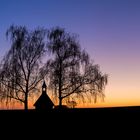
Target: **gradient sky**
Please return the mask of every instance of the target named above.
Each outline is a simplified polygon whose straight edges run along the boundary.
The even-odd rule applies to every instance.
[[[140,105],[140,1],[138,0],[0,0],[0,60],[10,46],[6,40],[5,33],[7,29],[11,24],[20,25],[25,25],[29,28],[32,29],[38,26],[42,26],[48,28],[56,26],[64,27],[67,31],[78,34],[80,42],[82,47],[86,49],[97,64],[99,64],[103,73],[107,73],[109,76],[109,82],[106,88],[105,93],[106,96],[104,104],[100,102],[91,106],[112,106],[135,105]]]

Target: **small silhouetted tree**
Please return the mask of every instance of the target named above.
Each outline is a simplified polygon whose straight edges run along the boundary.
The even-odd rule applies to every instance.
[[[6,99],[9,103],[9,101],[13,101],[11,99],[17,100],[25,104],[24,105],[25,110],[29,109],[28,108],[28,97],[33,95],[32,94],[36,92],[34,91],[36,87],[40,81],[44,78],[45,72],[42,68],[41,65],[41,60],[44,54],[45,50],[45,45],[44,41],[45,37],[45,30],[40,28],[38,28],[32,31],[27,30],[27,28],[22,26],[11,26],[7,31],[6,35],[8,36],[6,37],[10,37],[12,44],[10,49],[6,55],[5,56],[1,63],[0,76],[0,87],[2,92],[1,93],[1,99]]]
[[[59,105],[61,108],[63,99],[72,97],[73,98],[79,98],[83,99],[87,98],[91,98],[93,97],[95,102],[97,101],[97,97],[105,98],[104,97],[104,91],[103,93],[106,83],[107,85],[107,76],[106,74],[102,74],[100,70],[98,65],[94,65],[91,61],[88,54],[83,50],[82,50],[78,41],[77,40],[76,36],[66,32],[65,30],[58,27],[53,29],[48,32],[48,38],[49,40],[47,45],[48,49],[49,52],[52,53],[53,57],[47,63],[47,68],[49,68],[49,74],[50,72],[49,79],[50,83],[49,85],[52,90],[55,97],[59,99]]]
[[[76,104],[77,105],[76,101],[72,100],[73,101],[68,101],[67,103],[68,107],[73,108],[75,108]]]

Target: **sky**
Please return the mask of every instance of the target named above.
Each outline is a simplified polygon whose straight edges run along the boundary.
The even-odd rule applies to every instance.
[[[82,47],[84,49],[89,53],[95,64],[99,64],[102,72],[109,75],[108,80],[108,85],[106,86],[105,93],[106,97],[104,102],[99,101],[98,103],[94,104],[85,104],[92,107],[116,106],[133,105],[140,105],[140,1],[138,0],[0,0],[0,60],[3,56],[10,47],[10,43],[6,40],[5,33],[9,26],[13,24],[18,25],[26,25],[29,29],[33,29],[38,26],[48,28],[59,26],[65,28],[67,32],[75,33],[79,35],[79,40]]]

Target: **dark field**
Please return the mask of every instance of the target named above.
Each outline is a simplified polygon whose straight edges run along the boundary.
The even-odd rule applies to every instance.
[[[82,122],[83,124],[87,122],[95,122],[93,123],[100,122],[112,121],[119,120],[120,118],[121,122],[123,120],[124,122],[128,120],[126,119],[129,119],[140,120],[140,106],[131,106],[129,107],[117,107],[99,108],[82,108],[68,109],[64,109],[58,110],[60,109],[55,109],[48,111],[42,111],[30,110],[26,111],[22,110],[0,110],[0,115],[1,119],[9,121],[14,122],[22,120],[29,121],[29,122],[36,121],[34,122],[41,121],[39,122],[43,121],[43,123],[54,123],[52,122],[58,123],[66,121],[66,122],[70,121]],[[128,121],[132,122],[130,120]],[[94,121],[95,120],[97,121]]]
[[[96,108],[76,108],[72,109],[68,108],[69,109],[54,109],[46,111],[41,111],[33,109],[27,110],[29,111],[19,110],[0,110],[0,116],[3,117],[9,117],[9,114],[12,117],[18,116],[23,117],[41,117],[56,117],[57,114],[57,117],[61,117],[68,116],[73,118],[81,116],[79,117],[83,118],[81,117],[87,117],[92,118],[90,117],[95,117],[95,118],[100,116],[101,115],[105,116],[103,117],[108,117],[108,115],[112,116],[112,117],[117,115],[118,117],[122,117],[126,115],[140,115],[140,106],[131,106],[127,107],[114,107]]]
[[[30,110],[26,112],[22,110],[1,110],[0,113],[1,126],[0,124],[1,131],[0,131],[2,135],[6,132],[7,135],[3,135],[8,137],[9,136],[14,138],[16,134],[20,134],[21,136],[26,138],[27,136],[28,135],[34,138],[36,138],[36,136],[39,136],[39,139],[44,139],[44,137],[53,137],[50,139],[56,139],[56,137],[59,139],[74,139],[75,135],[79,140],[86,136],[86,140],[90,139],[93,137],[102,137],[102,135],[105,139],[112,136],[113,134],[113,139],[123,134],[124,136],[132,133],[132,131],[137,130],[139,131],[140,123],[140,109],[139,105],[134,107],[124,107],[102,108],[90,108],[68,109],[60,110],[42,111]]]

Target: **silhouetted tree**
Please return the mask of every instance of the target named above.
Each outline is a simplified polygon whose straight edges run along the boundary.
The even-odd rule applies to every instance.
[[[76,104],[77,105],[76,101],[72,100],[74,101],[68,101],[67,103],[68,107],[73,108],[75,108]]]
[[[1,64],[0,75],[0,81],[1,81],[0,85],[1,89],[4,92],[1,92],[1,98],[6,100],[7,98],[8,102],[12,100],[10,99],[14,99],[24,103],[24,107],[26,111],[28,108],[28,97],[32,95],[38,84],[44,77],[45,73],[41,66],[41,61],[43,54],[44,56],[45,48],[45,42],[44,44],[45,34],[46,34],[44,29],[38,28],[32,31],[27,30],[27,28],[22,26],[12,26],[7,30],[6,34],[8,38],[9,36],[12,43],[12,44],[10,49],[3,59]]]
[[[53,59],[50,59],[47,63],[47,68],[49,68],[49,79],[50,83],[49,85],[52,90],[55,97],[59,99],[59,105],[61,108],[62,104],[62,100],[65,98],[77,98],[77,96],[79,100],[80,96],[82,99],[89,98],[93,97],[95,102],[97,101],[97,97],[105,98],[104,97],[104,93],[103,91],[107,82],[107,75],[103,75],[99,69],[99,65],[94,65],[90,60],[89,55],[83,50],[81,48],[77,40],[76,36],[66,32],[65,30],[58,27],[53,29],[48,32],[48,38],[49,40],[47,45],[48,49],[49,52],[53,54]]]

